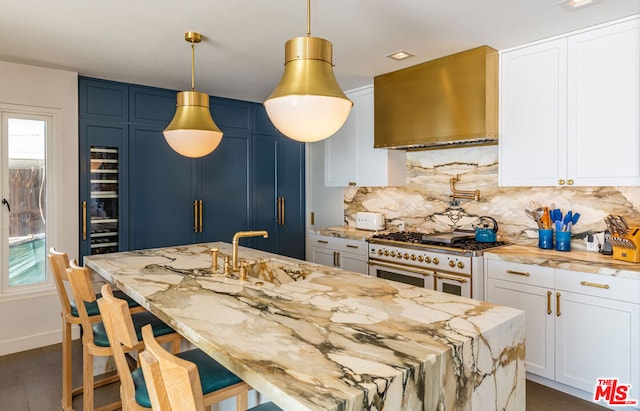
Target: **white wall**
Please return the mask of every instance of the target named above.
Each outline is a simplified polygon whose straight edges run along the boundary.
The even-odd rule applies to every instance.
[[[57,175],[53,176],[56,185],[55,202],[56,215],[48,217],[55,219],[58,229],[48,244],[68,253],[71,258],[76,258],[79,246],[78,241],[78,108],[77,73],[12,63],[0,61],[0,104],[18,106],[36,106],[59,110],[60,115],[54,148],[54,154],[57,164]],[[49,291],[26,297],[17,297],[0,299],[0,355],[11,353],[60,342],[61,332],[60,304],[54,287]]]

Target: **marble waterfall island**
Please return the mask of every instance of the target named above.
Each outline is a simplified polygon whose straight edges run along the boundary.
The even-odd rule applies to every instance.
[[[237,273],[226,277],[222,271],[222,258],[231,254],[231,245],[224,243],[203,244],[97,255],[85,258],[85,264],[105,279],[124,291],[191,341],[285,410],[523,410],[525,406],[525,346],[524,313],[518,310],[411,286],[241,247],[240,258],[251,262],[246,280],[239,280]],[[219,247],[220,268],[213,272],[210,247]]]

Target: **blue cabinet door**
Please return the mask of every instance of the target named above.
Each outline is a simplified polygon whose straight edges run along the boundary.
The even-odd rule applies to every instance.
[[[78,85],[79,89],[79,118],[81,119],[106,121],[120,123],[124,123],[128,122],[129,111],[128,104],[129,97],[127,84],[91,78],[80,77]]]
[[[305,174],[305,166],[304,162],[305,154],[305,144],[281,136],[278,141],[278,195],[282,201],[281,220],[279,228],[279,248],[281,254],[303,260],[305,259]]]
[[[89,120],[80,120],[79,128],[80,178],[79,188],[80,206],[80,250],[79,254],[81,258],[87,255],[129,250],[128,166],[127,125]]]
[[[172,150],[166,142],[162,133],[163,127],[132,125],[129,130],[130,152],[130,210],[131,214],[130,241],[131,249],[143,249],[193,243],[195,239],[194,224],[194,208],[193,203],[196,198],[196,161],[182,156]]]
[[[260,250],[276,253],[280,252],[279,239],[279,228],[277,224],[278,207],[277,200],[277,168],[278,138],[271,135],[254,134],[252,140],[253,149],[252,180],[252,198],[253,230],[265,230],[270,234],[268,239],[259,238],[253,241],[253,247]]]
[[[221,241],[230,243],[235,232],[250,229],[249,178],[250,140],[247,132],[227,129],[220,144],[215,151],[199,160],[198,187],[199,197],[203,202],[203,226],[198,241],[204,242]]]
[[[175,114],[176,108],[176,101],[177,92],[172,90],[163,89],[143,86],[129,86],[129,122],[135,124],[157,125],[164,129],[169,123]]]

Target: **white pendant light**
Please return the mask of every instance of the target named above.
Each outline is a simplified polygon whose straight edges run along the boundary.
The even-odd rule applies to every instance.
[[[285,45],[285,69],[279,84],[264,103],[268,116],[277,129],[289,138],[303,142],[315,142],[329,137],[337,131],[346,121],[353,104],[345,95],[335,79],[332,63],[332,44],[324,39],[310,36],[310,0],[307,0],[307,36],[290,39]]]
[[[194,158],[202,157],[209,154],[219,145],[223,134],[212,118],[209,109],[209,98],[207,94],[195,91],[195,44],[201,42],[201,34],[194,32],[185,32],[185,40],[191,43],[192,53],[191,91],[177,93],[177,108],[174,117],[163,133],[168,144],[173,150],[184,156]]]

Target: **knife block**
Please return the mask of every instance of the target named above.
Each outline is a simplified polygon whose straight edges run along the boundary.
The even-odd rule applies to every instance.
[[[610,236],[610,240],[613,251],[613,259],[637,263],[640,262],[640,227],[636,226],[630,226],[628,232],[625,234],[621,235],[617,233]]]

